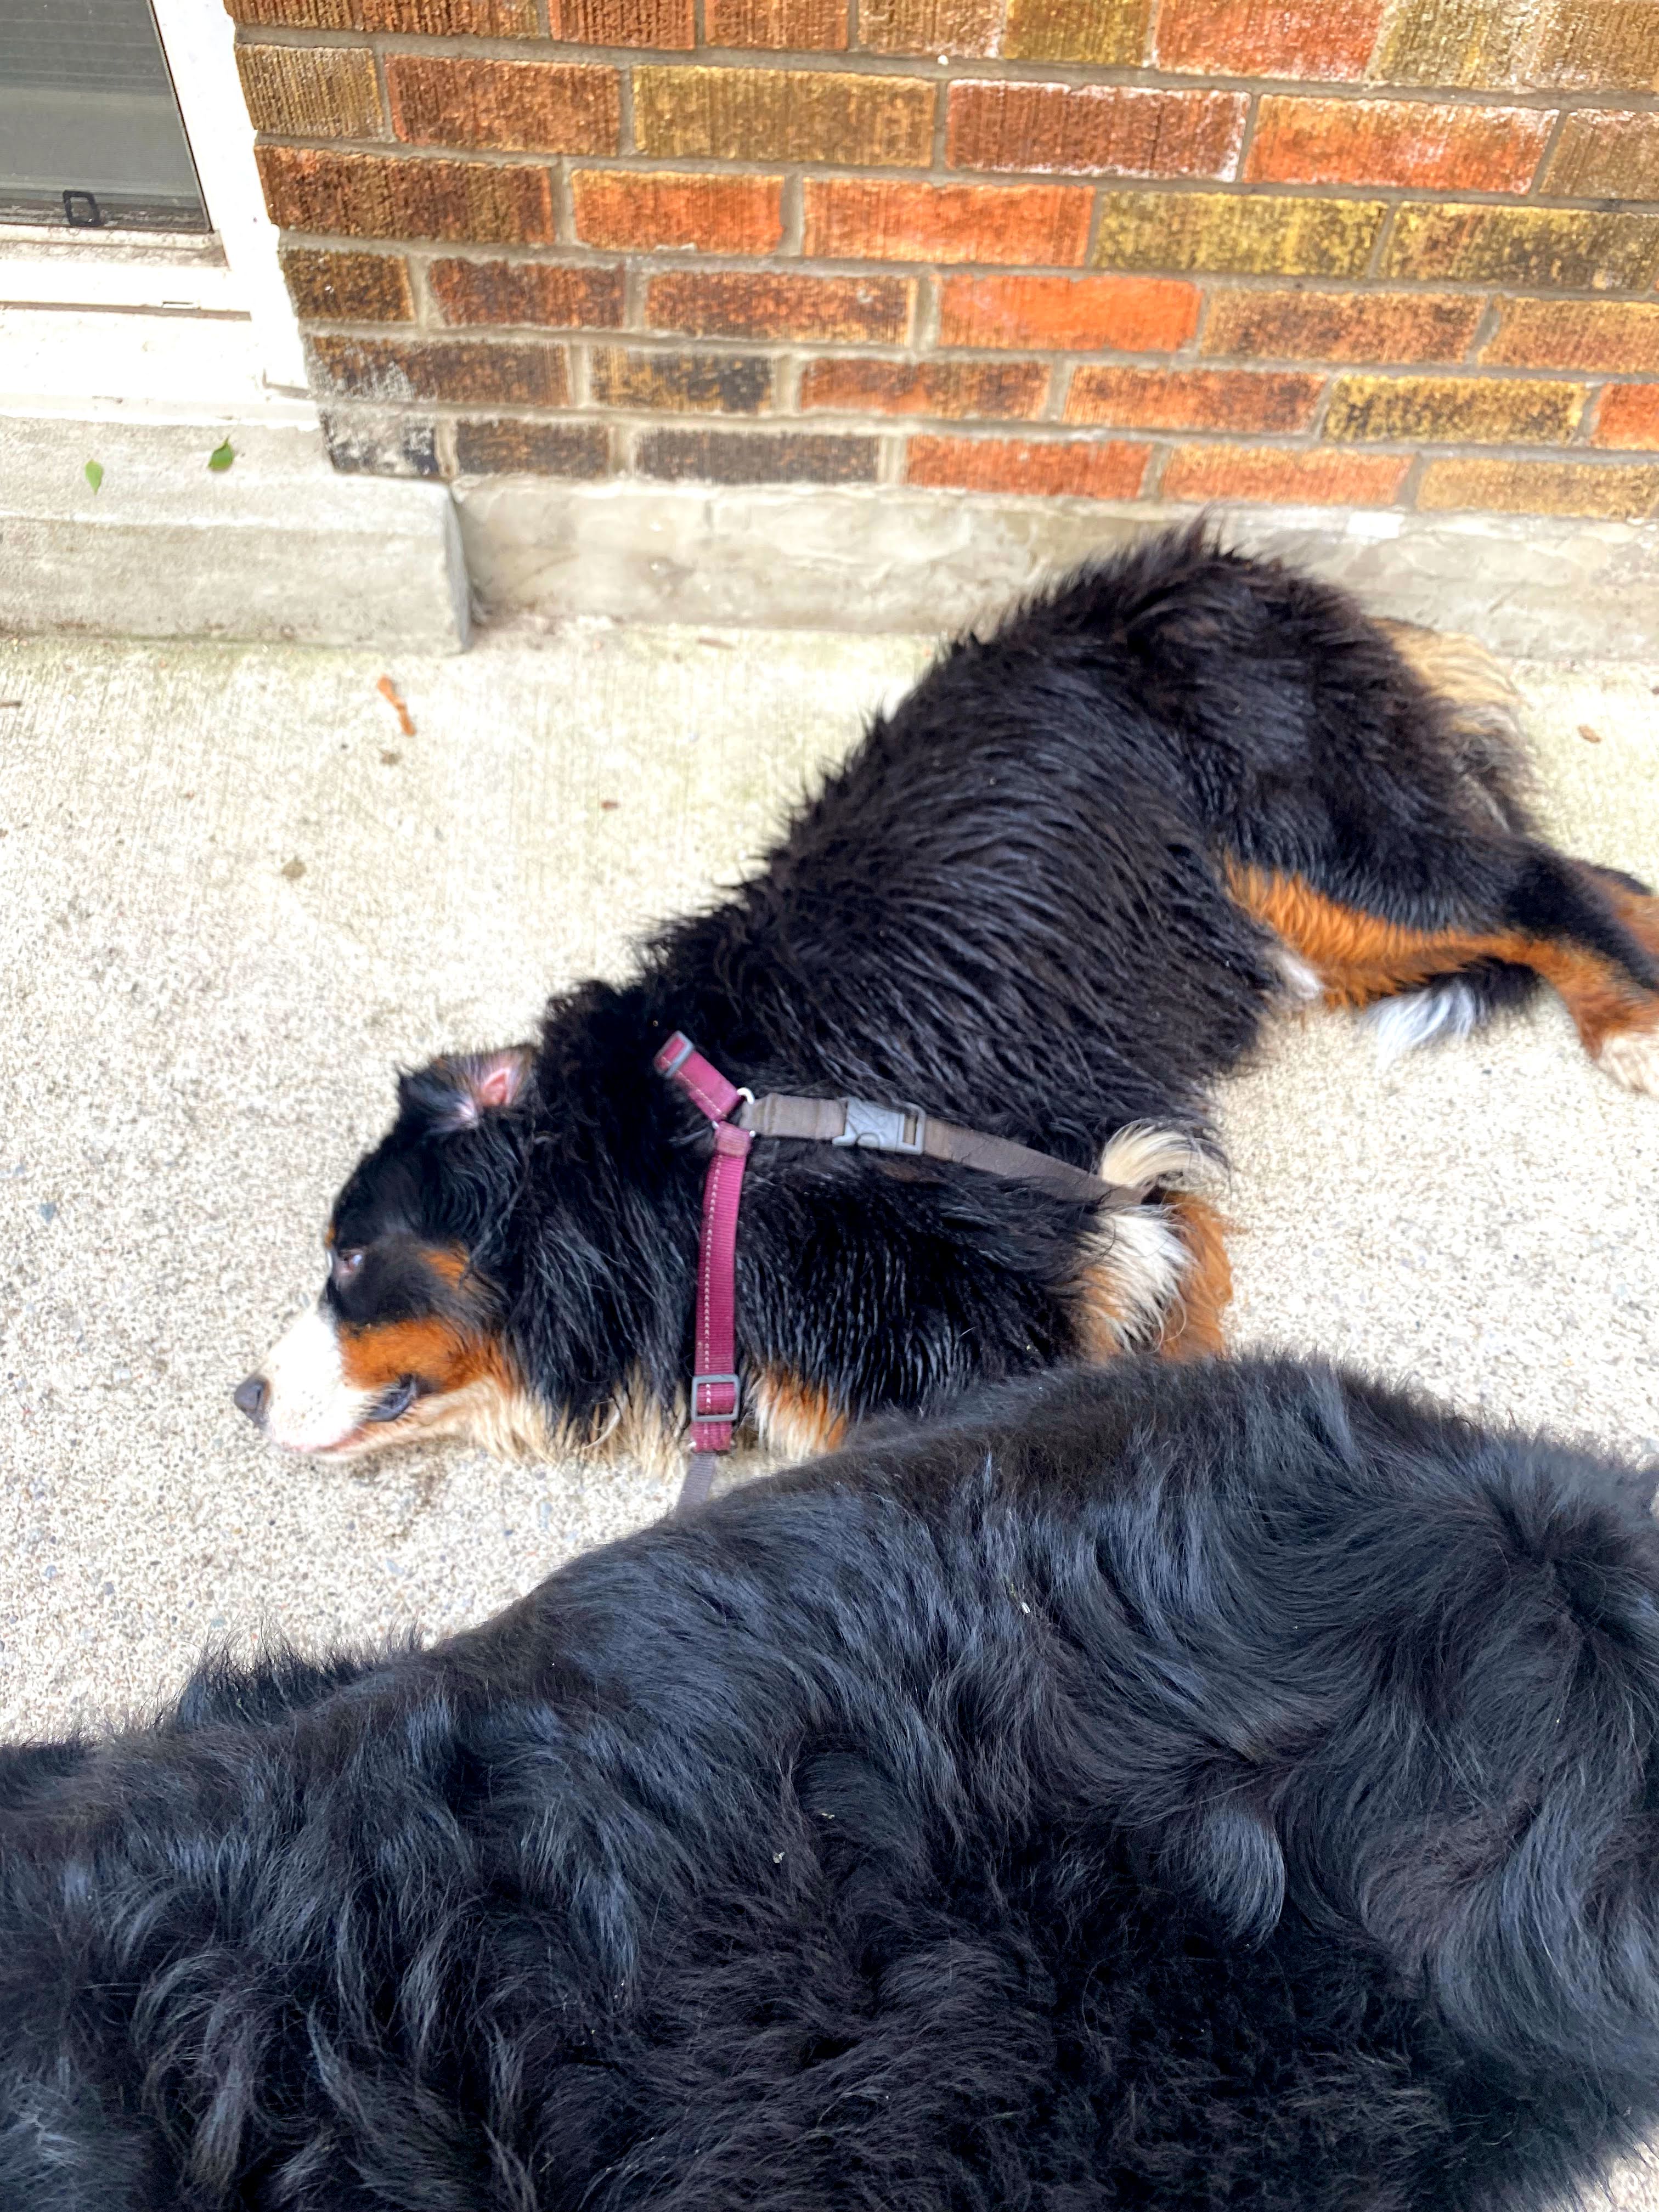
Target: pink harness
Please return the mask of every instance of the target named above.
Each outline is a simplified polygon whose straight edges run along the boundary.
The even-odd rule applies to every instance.
[[[744,1173],[757,1134],[933,1158],[1024,1182],[1092,1206],[1121,1210],[1141,1202],[1146,1187],[1127,1190],[1028,1147],[939,1120],[915,1106],[889,1107],[854,1098],[822,1099],[771,1093],[762,1098],[731,1083],[678,1030],[653,1060],[655,1071],[678,1086],[713,1125],[714,1146],[704,1188],[698,1264],[695,1358],[690,1401],[691,1453],[677,1510],[684,1512],[708,1498],[717,1459],[730,1450],[740,1401],[735,1336],[735,1249]]]

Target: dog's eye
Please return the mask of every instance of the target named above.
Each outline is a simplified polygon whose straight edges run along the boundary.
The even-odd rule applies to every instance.
[[[346,1250],[335,1250],[331,1256],[331,1272],[337,1284],[349,1279],[361,1269],[364,1256],[363,1251],[360,1248]]]

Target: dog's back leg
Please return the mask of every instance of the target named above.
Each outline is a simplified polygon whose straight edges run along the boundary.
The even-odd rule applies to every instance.
[[[1563,856],[1530,833],[1511,688],[1499,666],[1473,641],[1392,623],[1380,626],[1425,694],[1425,717],[1454,772],[1455,805],[1426,809],[1421,850],[1444,856],[1445,886],[1407,884],[1382,870],[1370,884],[1364,851],[1356,852],[1352,814],[1328,872],[1316,851],[1305,872],[1230,860],[1227,872],[1235,897],[1313,971],[1328,1004],[1377,1007],[1382,1042],[1396,1051],[1445,1034],[1463,1034],[1545,981],[1560,994],[1593,1060],[1632,1089],[1659,1092],[1659,902],[1635,878]]]

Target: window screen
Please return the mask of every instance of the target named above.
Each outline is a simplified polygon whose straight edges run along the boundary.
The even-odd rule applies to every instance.
[[[87,228],[208,228],[208,220],[149,0],[0,0],[0,220]]]

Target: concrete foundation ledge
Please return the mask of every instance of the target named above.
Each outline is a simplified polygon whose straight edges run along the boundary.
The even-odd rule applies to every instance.
[[[455,489],[475,605],[482,618],[497,622],[586,615],[647,623],[694,623],[884,632],[952,630],[975,624],[1059,570],[1164,526],[1193,520],[1193,507],[988,496],[902,489],[719,490],[634,484],[572,485],[537,478],[464,479]],[[1241,546],[1290,558],[1358,592],[1375,612],[1473,633],[1502,653],[1538,659],[1644,657],[1659,645],[1659,526],[1544,518],[1429,514],[1318,507],[1215,510],[1228,538]]]
[[[455,512],[447,491],[438,484],[339,476],[313,427],[234,426],[228,433],[235,458],[222,472],[206,467],[223,431],[204,426],[0,416],[0,628],[25,632],[88,631],[113,635],[216,638],[459,651],[468,641],[470,609]],[[88,459],[103,470],[95,490],[83,474]]]

